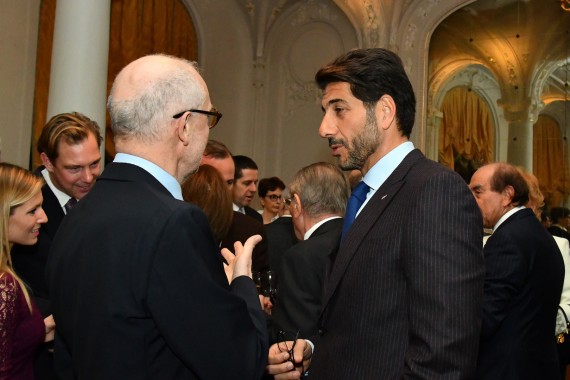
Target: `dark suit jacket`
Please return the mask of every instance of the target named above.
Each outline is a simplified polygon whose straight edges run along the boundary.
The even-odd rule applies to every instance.
[[[232,223],[228,232],[221,243],[221,248],[227,248],[234,253],[234,242],[239,241],[243,244],[250,237],[257,234],[262,235],[262,241],[256,245],[253,251],[252,262],[252,271],[258,271],[259,272],[269,270],[268,257],[268,247],[267,238],[265,232],[264,225],[260,223],[252,218],[237,211],[234,211]]]
[[[35,301],[43,316],[45,317],[51,314],[49,303],[49,296],[48,285],[46,279],[46,264],[52,241],[65,215],[63,210],[55,195],[47,184],[42,187],[43,202],[42,206],[48,218],[48,222],[42,225],[40,231],[37,244],[30,246],[24,246],[15,244],[12,249],[12,258],[14,269],[31,289]],[[42,166],[35,173],[41,176]]]
[[[310,337],[318,332],[318,318],[320,314],[325,272],[325,268],[328,262],[330,254],[337,250],[343,223],[343,218],[338,218],[326,222],[317,228],[308,239],[300,242],[292,247],[283,254],[279,274],[281,280],[278,290],[277,302],[272,311],[275,328],[282,330],[294,336],[298,329],[301,337]]]
[[[203,212],[192,204],[177,200],[148,172],[133,165],[121,163],[110,163],[91,191],[64,220],[53,243],[48,265],[48,278],[56,326],[55,360],[62,379],[256,379],[261,375],[267,354],[265,322],[253,280],[240,276],[229,285],[223,269],[218,247]]]
[[[416,148],[405,158],[364,207],[343,239],[325,286],[320,328],[310,370],[311,379],[394,379],[399,378],[446,379],[466,379],[472,376],[475,368],[481,320],[484,267],[482,252],[482,217],[473,196],[461,176],[428,159]]]
[[[251,217],[255,219],[259,222],[263,224],[263,216],[258,212],[254,209],[248,206],[245,206],[244,209],[246,215]]]
[[[265,225],[268,244],[269,265],[273,271],[277,274],[276,279],[276,286],[279,280],[278,278],[280,270],[280,264],[283,253],[295,244],[299,242],[295,235],[292,219],[291,217],[281,217]]]
[[[531,209],[523,209],[513,214],[499,226],[489,238],[484,248],[485,260],[487,271],[485,283],[482,333],[476,379],[556,379],[560,377],[553,329],[559,304],[564,274],[564,263],[557,245],[552,237],[542,226]]]

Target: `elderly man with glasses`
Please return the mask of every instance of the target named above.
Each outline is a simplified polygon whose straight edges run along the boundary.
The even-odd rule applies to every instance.
[[[213,109],[206,84],[192,63],[178,58],[152,54],[130,63],[116,77],[108,101],[117,154],[114,162],[108,165],[92,190],[65,219],[53,244],[48,267],[48,277],[57,327],[55,349],[56,366],[62,379],[225,379],[260,378],[267,351],[265,320],[251,275],[251,253],[260,236],[251,237],[243,246],[236,242],[236,256],[226,250],[222,252],[229,265],[224,268],[219,251],[205,216],[199,208],[183,201],[180,183],[198,168],[211,129],[222,115]]]

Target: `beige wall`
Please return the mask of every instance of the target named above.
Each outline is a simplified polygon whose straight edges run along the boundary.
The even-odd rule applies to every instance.
[[[29,163],[35,74],[36,48],[40,4],[41,0],[0,0],[0,144],[0,159],[26,167],[28,167]]]

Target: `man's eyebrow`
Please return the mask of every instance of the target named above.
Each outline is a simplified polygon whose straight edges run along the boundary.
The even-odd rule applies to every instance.
[[[326,107],[326,108],[330,108],[333,105],[340,102],[345,102],[345,100],[340,98],[334,98],[336,99],[331,99],[327,102]],[[321,106],[321,108],[323,112],[325,111],[325,107]]]
[[[479,184],[472,186],[471,189],[473,191],[477,191],[482,189],[483,187],[483,185]]]

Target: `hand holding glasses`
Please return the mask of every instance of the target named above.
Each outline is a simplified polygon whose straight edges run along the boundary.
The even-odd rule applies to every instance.
[[[302,377],[308,376],[308,371],[305,370],[309,368],[312,356],[312,346],[306,340],[299,338],[300,332],[298,331],[294,334],[288,334],[283,331],[279,331],[279,341],[270,347],[268,358],[268,364],[266,368],[267,373],[271,375],[276,375],[287,374],[288,377],[291,372],[297,372]]]

